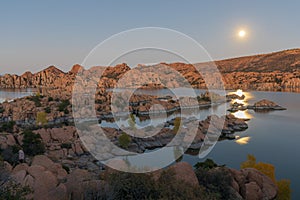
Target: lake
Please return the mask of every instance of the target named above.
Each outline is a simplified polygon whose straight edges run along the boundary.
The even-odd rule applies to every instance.
[[[272,92],[261,92],[251,91],[245,93],[246,97],[246,103],[251,104],[262,99],[268,99],[288,109],[284,111],[274,111],[265,113],[255,112],[251,110],[245,111],[240,111],[234,115],[243,118],[251,118],[248,122],[249,128],[245,131],[236,133],[236,135],[243,139],[237,140],[226,140],[218,142],[205,159],[200,160],[197,155],[184,154],[183,160],[193,165],[199,161],[203,161],[207,158],[212,158],[217,164],[226,164],[226,166],[239,169],[241,163],[247,159],[247,155],[251,154],[255,156],[258,162],[266,162],[274,165],[276,169],[276,179],[287,179],[291,180],[292,192],[293,199],[300,199],[300,180],[299,182],[300,175],[299,171],[300,167],[300,146],[298,142],[300,142],[300,94],[296,93]],[[6,99],[10,100],[16,98],[30,95],[34,92],[31,90],[0,90],[0,102]],[[218,113],[222,106],[229,106],[229,104],[224,104],[218,107],[203,109],[199,112],[202,120],[212,112]],[[164,95],[168,94],[169,90],[160,90],[153,92],[157,95]],[[107,122],[103,121],[103,126],[114,126]],[[154,122],[159,123],[159,118]],[[146,93],[153,93],[147,90]],[[198,93],[203,92],[201,89]]]
[[[36,89],[0,89],[0,103],[4,102],[5,101],[10,101],[14,99],[23,97],[31,95],[35,93],[36,91]]]
[[[263,113],[251,110],[234,112],[234,116],[241,118],[251,118],[247,121],[249,128],[245,131],[235,133],[239,139],[235,140],[226,140],[218,142],[206,158],[200,160],[198,155],[185,154],[182,160],[187,162],[193,165],[200,161],[210,158],[220,165],[225,164],[229,167],[239,169],[241,163],[247,159],[247,155],[251,154],[255,156],[258,162],[264,162],[269,163],[275,166],[276,179],[288,179],[291,181],[292,195],[293,199],[300,199],[300,180],[299,182],[300,175],[299,171],[300,167],[300,116],[300,93],[276,92],[266,92],[250,91],[245,93],[246,99],[240,103],[252,104],[262,99],[268,99],[288,109],[281,111],[274,111]],[[230,107],[229,103],[220,106],[201,110],[198,119],[204,119],[213,112],[217,114],[221,114],[222,106]],[[142,93],[157,95],[172,95],[168,89],[145,91],[139,91],[136,93],[144,94]],[[184,90],[179,89],[178,94],[185,96]],[[152,125],[159,124],[159,119],[155,118]],[[149,124],[151,122],[139,122],[137,119],[137,123]],[[176,117],[178,115],[168,116],[168,119]],[[204,90],[197,90],[196,93],[200,94]],[[167,154],[172,156],[172,151]],[[125,120],[122,124],[126,124]]]

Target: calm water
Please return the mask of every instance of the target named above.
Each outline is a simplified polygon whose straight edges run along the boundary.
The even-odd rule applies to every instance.
[[[236,133],[240,140],[231,141],[227,140],[223,141],[217,143],[214,148],[205,159],[200,160],[197,155],[184,154],[183,160],[193,165],[200,161],[204,161],[206,158],[210,158],[219,164],[226,164],[226,166],[239,169],[242,162],[246,160],[248,154],[253,154],[256,158],[258,162],[265,162],[275,165],[276,179],[289,179],[291,183],[293,199],[300,199],[300,180],[299,182],[300,175],[299,171],[300,167],[300,93],[262,92],[245,92],[246,98],[244,103],[248,104],[252,104],[262,99],[268,99],[288,109],[284,111],[275,111],[264,113],[260,113],[250,110],[237,112],[234,116],[241,118],[251,118],[248,122],[249,128],[245,131]],[[205,109],[200,111],[199,119],[204,119],[212,113],[221,114],[222,106],[229,107],[229,104],[224,104],[214,108]],[[171,94],[170,91],[164,89],[156,91],[144,91],[159,96],[162,95]],[[178,93],[185,97],[185,92],[179,89]],[[155,124],[159,124],[159,119],[155,119],[151,122]],[[203,90],[199,90],[195,93],[201,93]],[[168,155],[172,156],[172,151]]]
[[[252,96],[248,100],[250,104],[258,100],[265,98],[273,101],[286,108],[286,111],[275,111],[267,113],[257,113],[253,111],[249,111],[245,113],[239,113],[239,116],[251,117],[251,120],[247,122],[249,127],[246,131],[238,133],[237,135],[250,139],[247,143],[243,145],[239,144],[234,141],[226,141],[218,142],[214,148],[207,157],[212,159],[219,164],[225,164],[229,167],[239,169],[241,162],[245,161],[248,154],[252,154],[256,157],[257,161],[266,162],[274,165],[276,169],[276,175],[277,179],[290,179],[293,193],[292,192],[293,199],[300,199],[300,180],[299,182],[300,175],[299,171],[300,167],[300,147],[299,143],[300,139],[300,94],[294,93],[262,92],[250,92],[248,95]],[[193,164],[197,163],[199,160],[197,156],[185,155],[184,156],[183,160]]]
[[[272,164],[276,167],[276,175],[277,179],[287,179],[291,180],[293,194],[292,192],[293,199],[300,199],[300,185],[300,175],[299,171],[300,167],[300,107],[300,94],[296,93],[262,92],[246,92],[246,99],[247,103],[252,104],[257,101],[265,98],[275,102],[288,109],[284,111],[276,111],[265,113],[257,113],[253,111],[240,112],[236,114],[237,117],[246,118],[252,118],[247,122],[249,127],[246,131],[237,133],[240,138],[245,138],[242,142],[234,141],[224,141],[218,142],[206,158],[211,158],[219,164],[225,164],[229,167],[239,169],[241,162],[245,161],[248,154],[252,154],[256,157],[257,161],[266,162]],[[5,91],[0,90],[0,102],[6,99],[12,99],[32,94],[34,92],[30,90]],[[224,104],[218,107],[206,109],[200,111],[200,118],[203,119],[212,112],[217,113],[222,110],[221,106],[229,106]],[[200,161],[197,155],[193,156],[185,153],[183,160],[188,162],[192,165]],[[157,95],[162,95],[169,94],[169,90],[161,90],[153,92]],[[103,122],[102,126],[114,126],[107,122]],[[158,117],[153,123],[161,123]],[[203,92],[199,89],[198,93]],[[146,93],[152,93],[150,90]],[[144,124],[149,122],[140,122]]]
[[[26,96],[28,96],[32,94],[37,90],[33,89],[0,89],[0,103],[4,102],[5,101],[10,101],[14,99],[19,98]]]

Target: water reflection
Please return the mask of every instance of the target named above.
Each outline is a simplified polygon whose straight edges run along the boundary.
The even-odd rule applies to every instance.
[[[244,145],[248,144],[251,138],[252,137],[246,136],[248,137],[240,137],[242,138],[237,137],[239,138],[235,141],[237,144]]]
[[[249,110],[242,110],[244,111],[240,110],[239,111],[232,113],[236,118],[243,119],[250,119],[254,117],[247,111]]]

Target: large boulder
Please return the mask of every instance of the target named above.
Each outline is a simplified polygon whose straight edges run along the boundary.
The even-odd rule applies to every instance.
[[[173,165],[169,168],[169,169],[174,171],[175,175],[175,178],[180,181],[194,185],[199,185],[199,183],[196,175],[194,171],[192,166],[186,162],[180,162]]]
[[[263,198],[263,196],[261,188],[254,182],[250,182],[250,183],[245,184],[246,189],[246,193],[245,198],[247,200],[262,200]]]
[[[28,167],[29,167],[27,163],[22,163],[20,164],[19,164],[13,168],[12,173],[15,173],[19,171],[23,170],[27,171]]]
[[[255,169],[251,168],[246,168],[248,169],[242,169],[241,171],[244,175],[246,178],[247,182],[253,182],[257,184],[260,188],[263,194],[263,199],[275,199],[276,195],[277,197],[278,188],[276,184],[268,177],[259,171]]]
[[[54,128],[50,130],[51,137],[52,139],[61,143],[69,142],[73,139],[75,132],[75,128],[71,126],[66,126],[68,127],[60,128]]]
[[[38,155],[34,157],[32,161],[32,165],[31,163],[32,166],[37,165],[39,165],[45,167],[47,169],[51,167],[51,166],[55,163],[46,156],[44,155]]]

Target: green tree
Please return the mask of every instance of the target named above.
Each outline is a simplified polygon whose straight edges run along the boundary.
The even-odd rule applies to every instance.
[[[38,112],[37,114],[36,123],[39,125],[43,125],[47,124],[48,120],[47,122],[47,114],[44,112]]]
[[[70,101],[68,100],[61,100],[63,101],[59,104],[58,109],[60,112],[66,112],[67,107],[70,105]]]
[[[42,154],[45,152],[45,148],[43,143],[42,142],[41,136],[38,134],[33,133],[32,131],[27,130],[23,132],[23,144],[22,146],[25,154],[32,156],[33,156],[37,155]]]
[[[118,140],[121,147],[124,148],[128,148],[129,144],[130,144],[131,140],[130,136],[125,133],[122,133],[121,136],[119,136]]]
[[[174,120],[174,125],[173,130],[176,135],[178,131],[179,131],[181,123],[181,118],[180,117],[176,117]]]
[[[130,117],[128,120],[128,123],[131,129],[134,130],[136,129],[136,121],[135,117],[131,112]]]

